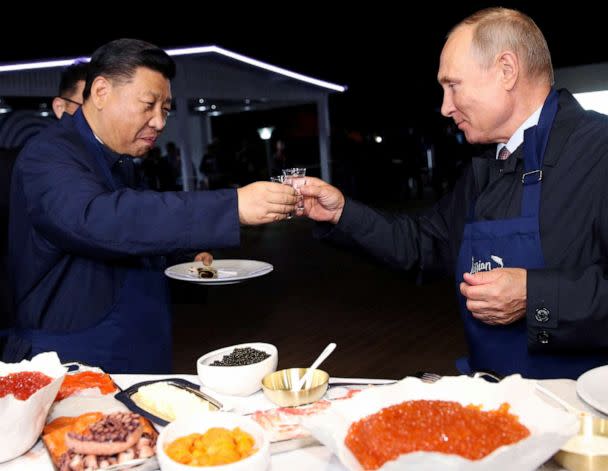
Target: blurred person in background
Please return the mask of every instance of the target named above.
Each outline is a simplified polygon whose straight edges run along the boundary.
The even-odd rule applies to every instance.
[[[83,103],[83,95],[88,67],[88,63],[84,62],[77,62],[65,68],[62,72],[57,96],[52,100],[52,108],[57,119],[61,119],[64,112],[73,115]]]

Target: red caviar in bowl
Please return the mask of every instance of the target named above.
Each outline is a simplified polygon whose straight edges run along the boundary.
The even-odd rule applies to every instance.
[[[530,432],[525,426],[519,423],[517,416],[509,414],[509,404],[503,403],[498,410],[482,411],[476,406],[464,406],[454,401],[424,400],[413,400],[391,406],[351,424],[345,442],[347,446],[366,470],[376,470],[388,461],[395,460],[402,454],[421,451],[454,454],[473,460],[482,459],[500,446],[513,444],[528,436]]]
[[[37,391],[51,383],[52,379],[46,375],[40,372],[35,372],[26,371],[22,372],[12,373],[2,377],[0,377],[0,399],[12,393],[16,399],[22,400],[26,400]]]

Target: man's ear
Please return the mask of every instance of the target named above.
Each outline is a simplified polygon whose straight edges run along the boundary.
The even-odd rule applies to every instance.
[[[519,77],[520,69],[520,64],[519,59],[515,53],[509,50],[501,52],[497,59],[497,64],[499,69],[501,82],[505,90],[509,91],[513,89]]]
[[[103,109],[111,93],[112,89],[112,83],[106,78],[102,76],[97,76],[94,80],[91,87],[90,98],[93,104],[98,110]]]
[[[60,119],[65,111],[66,107],[65,106],[65,101],[59,97],[55,97],[52,102],[52,108],[55,115],[58,119]]]

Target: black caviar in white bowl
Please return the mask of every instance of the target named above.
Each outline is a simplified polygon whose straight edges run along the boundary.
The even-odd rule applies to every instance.
[[[208,353],[199,358],[197,362],[197,372],[202,385],[218,393],[239,396],[248,396],[260,390],[262,386],[261,382],[265,375],[276,370],[278,359],[278,352],[277,347],[269,343],[253,342],[225,347]]]

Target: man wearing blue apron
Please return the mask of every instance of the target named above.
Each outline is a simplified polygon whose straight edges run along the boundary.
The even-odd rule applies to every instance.
[[[532,378],[575,378],[585,371],[608,362],[608,184],[608,117],[583,110],[568,91],[554,91],[550,53],[543,35],[531,19],[518,11],[493,7],[473,14],[451,30],[441,55],[438,79],[444,91],[442,114],[453,119],[469,143],[498,143],[497,147],[474,159],[453,190],[432,208],[415,217],[404,214],[388,216],[347,198],[336,188],[311,178],[302,192],[307,197],[305,215],[334,225],[317,229],[321,237],[356,244],[383,261],[405,270],[418,270],[423,277],[435,273],[454,275],[470,354],[456,363],[462,373],[488,369],[503,374],[519,373]]]
[[[167,373],[171,371],[171,323],[167,281],[163,274],[165,256],[213,248],[239,245],[240,224],[258,224],[284,219],[296,202],[294,190],[284,185],[258,182],[239,189],[208,192],[152,192],[137,189],[132,157],[142,155],[151,149],[164,127],[171,104],[170,79],[175,75],[175,63],[164,51],[143,41],[124,39],[108,43],[93,54],[83,95],[85,104],[72,116],[67,115],[29,141],[17,160],[11,185],[9,236],[9,266],[12,279],[17,324],[9,331],[3,361],[18,361],[44,351],[56,351],[63,361],[77,360],[99,366],[110,372]]]

